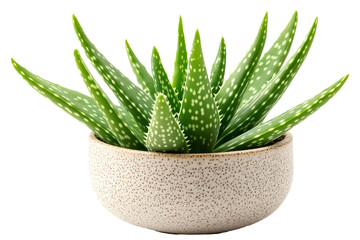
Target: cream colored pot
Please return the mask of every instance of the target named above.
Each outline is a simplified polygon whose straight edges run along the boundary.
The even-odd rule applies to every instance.
[[[286,133],[281,141],[266,147],[250,150],[219,153],[195,154],[176,154],[158,153],[125,149],[107,144],[99,140],[91,133],[90,140],[90,173],[92,186],[102,204],[112,213],[121,219],[135,225],[163,232],[188,234],[215,233],[237,229],[258,222],[273,213],[280,205],[287,195],[291,185],[293,173],[292,138],[291,133]]]

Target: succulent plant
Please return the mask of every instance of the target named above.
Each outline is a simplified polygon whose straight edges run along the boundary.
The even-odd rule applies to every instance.
[[[87,57],[117,98],[119,103],[113,103],[96,81],[85,64],[78,50],[74,51],[75,60],[82,77],[92,97],[63,87],[43,79],[27,70],[12,59],[13,66],[32,87],[74,117],[89,127],[99,139],[113,145],[132,149],[162,152],[192,153],[209,152],[221,152],[261,147],[271,143],[279,138],[284,133],[313,113],[329,100],[343,85],[349,76],[344,77],[312,98],[270,120],[264,122],[265,117],[281,97],[291,82],[306,57],[314,38],[317,25],[317,18],[302,44],[287,63],[283,66],[292,44],[297,23],[297,12],[295,12],[290,21],[269,50],[262,55],[267,33],[268,15],[264,17],[254,42],[229,78],[224,81],[226,58],[226,48],[224,38],[221,39],[217,55],[209,76],[204,62],[199,31],[196,31],[189,58],[186,48],[181,16],[178,28],[178,40],[174,71],[171,82],[162,64],[159,52],[154,46],[151,59],[151,75],[138,59],[126,40],[125,45],[130,63],[140,87],[127,78],[104,57],[87,37],[75,16],[73,16],[74,28]]]

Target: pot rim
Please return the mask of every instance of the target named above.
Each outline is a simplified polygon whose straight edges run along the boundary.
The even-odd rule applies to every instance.
[[[130,154],[136,154],[149,155],[153,156],[156,155],[160,157],[168,156],[175,157],[185,157],[183,156],[192,157],[200,157],[204,156],[208,157],[231,156],[246,155],[254,153],[264,152],[282,147],[291,143],[293,138],[291,133],[289,132],[284,133],[281,137],[277,138],[283,138],[278,141],[270,145],[262,147],[251,149],[232,151],[225,152],[209,153],[170,153],[154,152],[138,150],[131,149],[115,146],[107,143],[97,138],[93,132],[91,132],[89,138],[90,141],[96,142],[96,143],[112,149],[115,151],[119,151],[120,150],[126,152]]]

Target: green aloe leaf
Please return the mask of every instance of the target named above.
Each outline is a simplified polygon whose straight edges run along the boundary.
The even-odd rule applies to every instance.
[[[228,80],[226,80],[215,97],[215,99],[220,110],[220,113],[222,117],[220,133],[224,130],[232,118],[240,103],[242,97],[249,81],[249,78],[255,66],[260,58],[265,42],[266,38],[268,17],[267,12],[263,20],[256,38],[246,55],[243,59],[238,65],[234,72],[230,76]]]
[[[226,59],[226,47],[224,39],[222,37],[219,47],[217,55],[214,63],[211,70],[210,79],[212,90],[213,95],[215,95],[219,90],[223,83],[225,71]]]
[[[214,152],[223,152],[233,150],[239,150],[259,147],[267,145],[278,138],[293,127],[301,122],[310,115],[316,111],[337,93],[346,81],[349,75],[347,75],[323,91],[312,98],[302,103],[280,115],[260,125],[229,141],[214,149]]]
[[[44,79],[32,73],[17,63],[15,60],[11,59],[13,65],[16,70],[30,86],[40,93],[73,117],[86,125],[94,132],[97,137],[106,142],[113,145],[120,146],[109,127],[101,112],[92,98],[76,91],[60,86]]]
[[[165,70],[162,64],[160,56],[156,48],[154,47],[153,49],[151,63],[152,61],[152,71],[155,82],[157,92],[162,93],[166,95],[170,104],[172,108],[172,112],[175,114],[179,112],[180,108],[180,103],[178,98],[169,80]]]
[[[143,130],[144,128],[139,126],[137,120],[129,113],[125,107],[121,105],[117,106],[114,105],[118,113],[124,121],[127,126],[131,129],[142,143],[144,143],[143,139],[145,139],[145,135],[147,130],[145,131]],[[147,129],[147,125],[146,128]]]
[[[187,142],[178,122],[177,121],[172,112],[166,97],[162,94],[159,94],[156,100],[153,115],[149,126],[149,130],[147,134],[146,145],[149,151],[161,152],[182,153],[188,153],[189,151]]]
[[[285,29],[282,32],[271,48],[265,53],[256,66],[254,71],[250,78],[249,83],[245,92],[244,93],[240,106],[244,105],[251,98],[256,95],[259,91],[265,87],[270,79],[279,71],[285,60],[288,54],[293,41],[297,24],[297,12],[295,12],[292,17]]]
[[[186,79],[184,95],[179,115],[179,121],[183,128],[185,134],[189,139],[191,148],[191,152],[197,153],[200,152],[211,152],[215,144],[219,132],[220,120],[218,110],[211,92],[211,88],[206,69],[202,52],[199,32],[197,29],[194,39],[189,62],[187,79]]]
[[[154,101],[147,93],[133,83],[126,77],[107,60],[97,49],[87,37],[75,16],[73,16],[73,21],[74,27],[81,44],[84,49],[87,56],[95,68],[98,72],[103,78],[120,102],[136,119],[145,132],[146,131],[146,127],[149,123],[149,121],[153,107]]]
[[[269,82],[265,88],[258,92],[256,96],[245,105],[239,108],[230,122],[227,128],[223,132],[220,137],[217,145],[218,145],[252,128],[262,122],[268,113],[281,97],[293,79],[305,59],[313,41],[316,31],[317,23],[317,19],[316,18],[307,36],[302,44],[280,72]]]
[[[181,15],[179,19],[178,32],[178,39],[176,57],[174,65],[174,70],[173,74],[172,85],[176,92],[179,100],[181,101],[183,97],[184,86],[186,78],[186,71],[188,63],[186,47],[182,20]]]
[[[127,54],[132,68],[134,73],[136,76],[138,82],[145,91],[155,100],[156,93],[155,84],[153,79],[146,69],[141,63],[136,56],[130,46],[127,40],[125,42]]]
[[[76,63],[81,74],[88,89],[99,108],[102,112],[106,119],[110,128],[115,135],[120,145],[121,146],[126,148],[142,150],[146,150],[145,146],[140,142],[144,143],[145,139],[144,136],[140,137],[134,135],[130,129],[123,120],[117,109],[93,77],[85,65],[78,51],[76,49],[74,52]]]

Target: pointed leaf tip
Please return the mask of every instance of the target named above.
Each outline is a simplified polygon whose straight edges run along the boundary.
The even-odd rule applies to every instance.
[[[199,45],[199,50],[201,47],[201,40],[199,30],[197,29],[195,33],[195,34],[192,47],[192,51],[194,50],[194,46]]]
[[[74,14],[73,13],[72,18],[74,24],[77,23],[78,25],[78,20]]]
[[[157,98],[159,101],[163,101],[164,100],[164,96],[161,92],[160,94],[158,94]]]
[[[349,74],[348,74],[345,76],[340,80],[338,81],[341,82],[345,83],[347,80],[349,76]]]
[[[199,29],[197,29],[195,34],[195,38],[198,39],[200,39]]]
[[[155,46],[153,46],[152,52],[154,53],[158,53],[158,52]]]

